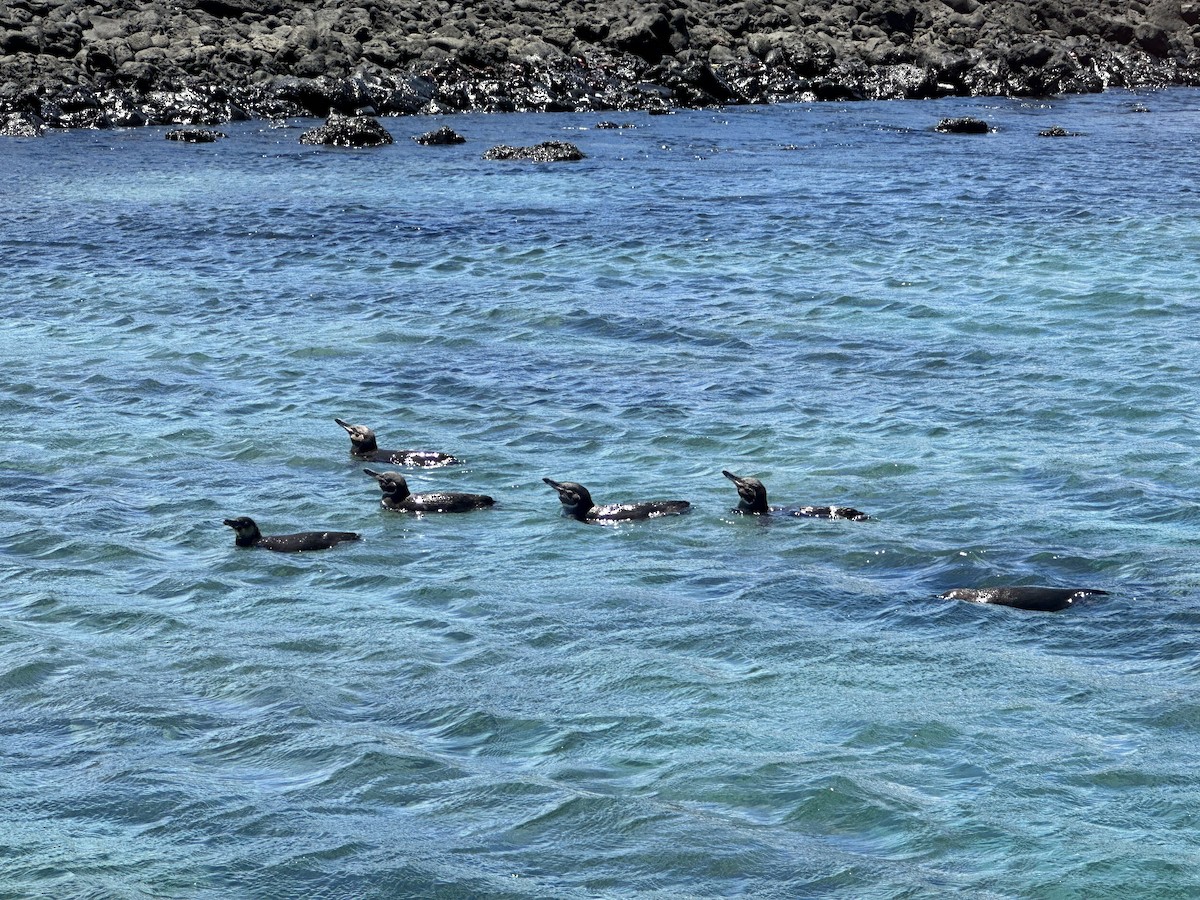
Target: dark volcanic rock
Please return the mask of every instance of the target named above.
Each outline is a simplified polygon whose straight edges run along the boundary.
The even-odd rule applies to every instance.
[[[1065,137],[1080,136],[1079,133],[1069,131],[1060,126],[1055,125],[1048,129],[1042,130],[1038,132],[1038,136],[1043,137]]]
[[[389,132],[375,119],[370,117],[351,117],[334,114],[330,116],[324,125],[304,132],[299,139],[301,144],[359,148],[380,146],[393,143],[393,139]]]
[[[38,137],[44,133],[46,126],[41,118],[31,113],[25,112],[15,112],[9,114],[0,121],[0,137]]]
[[[444,126],[436,130],[412,137],[414,141],[424,146],[447,145],[453,145],[465,143],[466,139],[448,126]]]
[[[990,130],[986,121],[967,116],[969,117],[947,118],[941,120],[936,127],[937,132],[951,134],[986,134]]]
[[[0,123],[17,114],[36,116],[49,127],[99,127],[147,124],[211,125],[249,117],[434,114],[456,111],[653,111],[740,103],[990,95],[1025,96],[1200,83],[1200,4],[1195,0],[928,0],[837,2],[826,0],[668,0],[649,4],[623,0],[371,0],[360,5],[329,0],[97,0],[0,0]]]
[[[488,150],[482,158],[492,160],[521,160],[539,162],[578,161],[586,158],[578,147],[568,142],[548,141],[534,146],[516,147],[504,145],[499,145]]]
[[[190,143],[212,143],[227,136],[224,132],[206,129],[175,129],[166,133],[164,137],[168,140]]]

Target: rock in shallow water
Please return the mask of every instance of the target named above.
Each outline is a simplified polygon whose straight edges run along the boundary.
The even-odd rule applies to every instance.
[[[519,160],[539,162],[576,161],[586,158],[577,146],[567,142],[557,141],[548,141],[534,146],[518,147],[499,145],[492,148],[485,153],[483,158],[491,160]]]
[[[427,146],[463,144],[466,139],[448,126],[444,126],[436,130],[412,137],[416,143]]]
[[[971,117],[960,117],[958,118],[945,118],[940,121],[935,130],[942,133],[955,134],[983,134],[988,133],[989,127],[986,121]]]
[[[212,143],[227,136],[224,132],[206,129],[175,129],[165,133],[165,139],[175,141],[190,143]]]
[[[1069,131],[1060,126],[1056,125],[1048,129],[1042,130],[1037,133],[1041,137],[1066,137],[1079,136],[1078,133]]]
[[[354,117],[338,115],[331,115],[323,126],[306,131],[299,139],[301,144],[359,148],[380,146],[394,143],[389,132],[375,119],[370,117]]]

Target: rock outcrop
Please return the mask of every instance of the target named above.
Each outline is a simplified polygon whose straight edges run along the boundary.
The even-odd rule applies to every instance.
[[[208,129],[178,128],[167,132],[164,137],[169,140],[187,143],[213,143],[227,136],[224,132]]]
[[[305,131],[299,138],[300,144],[356,148],[375,147],[394,143],[392,136],[376,119],[366,116],[347,116],[332,114],[322,126]]]
[[[359,5],[332,0],[5,0],[0,6],[0,120],[10,132],[49,127],[90,128],[157,124],[210,125],[252,117],[413,114],[464,111],[624,110],[826,99],[925,98],[952,95],[1038,96],[1122,87],[1200,84],[1200,0],[986,0],[739,0],[476,0],[375,0]]]
[[[949,134],[985,134],[989,132],[989,127],[986,121],[973,117],[946,118],[942,119],[934,129],[939,132]]]
[[[442,126],[441,128],[413,137],[415,142],[424,146],[438,146],[455,145],[465,143],[466,138],[448,126]]]
[[[484,159],[493,160],[517,160],[539,162],[579,161],[586,157],[577,146],[568,142],[556,141],[547,141],[537,145],[518,147],[503,145],[494,146],[484,154]]]

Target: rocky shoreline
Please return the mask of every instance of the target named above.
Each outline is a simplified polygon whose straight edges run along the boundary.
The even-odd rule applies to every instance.
[[[1029,0],[914,0],[799,0],[795,2],[681,0],[647,3],[630,0],[485,0],[469,3],[442,0],[176,0],[4,0],[0,5],[0,135],[32,136],[51,128],[96,128],[153,125],[213,125],[252,118],[345,115],[403,115],[477,111],[605,111],[819,100],[899,99],[986,95],[1034,97],[1125,88],[1200,85],[1200,0]]]

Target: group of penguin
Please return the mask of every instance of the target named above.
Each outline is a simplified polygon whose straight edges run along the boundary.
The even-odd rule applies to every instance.
[[[587,523],[612,524],[685,513],[691,508],[687,500],[659,500],[597,505],[584,485],[573,482],[560,482],[547,477],[542,480],[557,492],[565,516]],[[377,481],[383,494],[381,505],[391,511],[415,513],[458,513],[491,507],[496,501],[489,495],[450,491],[412,494],[403,475],[395,471],[378,471],[365,467],[363,471]],[[1082,597],[1108,593],[1099,589],[1007,586],[982,588],[956,588],[939,595],[943,598],[1008,606],[1027,610],[1056,611],[1066,608]],[[278,552],[300,552],[324,549],[361,538],[357,532],[326,531],[264,536],[253,519],[243,516],[223,520],[235,533],[235,545],[244,548],[256,547]],[[760,479],[722,471],[738,490],[739,504],[733,511],[743,515],[841,519],[861,522],[870,516],[852,507],[826,506],[769,507],[766,489]],[[457,464],[462,461],[450,454],[424,450],[380,450],[373,429],[337,418],[333,421],[348,433],[353,457],[360,460],[405,467],[437,467]]]

